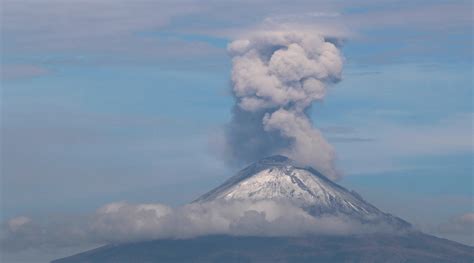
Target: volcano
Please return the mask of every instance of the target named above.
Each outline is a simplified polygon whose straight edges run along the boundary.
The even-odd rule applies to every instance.
[[[318,217],[327,215],[336,216],[342,215],[348,218],[367,224],[387,224],[399,230],[409,230],[412,226],[407,222],[399,218],[383,212],[364,200],[360,195],[353,191],[349,191],[343,187],[335,183],[311,167],[300,166],[294,161],[284,156],[276,155],[261,160],[247,167],[216,188],[193,201],[199,203],[218,201],[257,201],[268,200],[288,202],[303,209],[313,216]]]
[[[265,236],[233,236],[225,235],[203,236],[186,239],[163,239],[151,241],[109,245],[52,262],[59,263],[94,262],[326,262],[441,262],[474,262],[474,248],[444,239],[425,234],[414,229],[411,224],[400,218],[380,210],[366,201],[356,192],[348,190],[332,181],[313,168],[304,166],[284,156],[278,155],[265,158],[248,166],[219,186],[196,199],[192,204],[203,204],[215,202],[225,202],[244,201],[255,202],[269,200],[288,203],[302,209],[316,219],[326,216],[343,217],[357,222],[369,229],[384,225],[392,230],[387,232],[372,231],[364,234],[330,235],[324,234],[286,237],[282,236],[273,237]]]

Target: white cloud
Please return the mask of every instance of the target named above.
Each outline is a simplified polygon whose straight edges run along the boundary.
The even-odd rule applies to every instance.
[[[312,234],[325,234],[334,235],[364,233],[379,231],[391,231],[390,227],[385,225],[367,226],[343,216],[331,216],[313,217],[301,209],[286,203],[270,201],[235,201],[227,202],[193,203],[177,208],[173,208],[160,204],[131,204],[122,202],[105,205],[91,215],[77,217],[49,218],[47,222],[37,222],[25,217],[16,217],[3,226],[2,247],[9,251],[23,251],[27,249],[49,249],[57,247],[65,247],[80,246],[171,238],[188,238],[205,235],[222,234],[237,235],[278,236],[294,236]]]
[[[31,219],[27,217],[23,216],[19,216],[11,219],[7,222],[8,229],[9,229],[14,232],[26,224],[30,223],[31,221]]]

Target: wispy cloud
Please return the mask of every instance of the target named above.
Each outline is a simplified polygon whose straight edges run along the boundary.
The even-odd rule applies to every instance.
[[[474,147],[472,137],[472,131],[473,115],[469,113],[467,114],[460,114],[432,123],[416,124],[418,123],[394,123],[378,118],[364,120],[362,126],[352,127],[354,133],[333,136],[329,130],[328,134],[329,138],[336,146],[340,160],[345,167],[351,167],[348,172],[352,173],[381,172],[379,171],[395,170],[404,168],[400,161],[425,155],[430,156],[455,154],[464,153],[472,153]]]
[[[1,76],[1,80],[10,80],[29,79],[31,78],[41,76],[50,73],[50,70],[47,69],[43,67],[37,65],[23,64],[17,64],[13,65],[5,64],[1,66],[0,65]]]
[[[327,35],[347,36],[359,38],[368,30],[375,30],[388,27],[399,28],[412,32],[418,30],[429,30],[431,34],[407,34],[402,37],[386,35],[377,37],[378,42],[393,42],[395,37],[407,44],[417,39],[423,41],[415,44],[415,48],[421,46],[425,49],[416,52],[426,52],[425,38],[431,38],[430,43],[436,43],[436,39],[445,40],[443,35],[456,33],[472,26],[471,5],[469,1],[461,1],[454,3],[423,1],[411,4],[395,1],[389,4],[390,8],[375,1],[362,1],[355,3],[351,1],[338,2],[328,1],[299,1],[295,3],[259,1],[228,2],[222,3],[211,1],[187,1],[183,4],[159,1],[72,1],[64,2],[52,0],[36,1],[19,1],[8,0],[3,2],[2,31],[4,36],[2,49],[11,52],[26,52],[30,54],[41,52],[67,52],[73,50],[91,55],[112,54],[142,60],[151,56],[159,59],[161,55],[170,53],[185,56],[201,56],[206,49],[208,54],[215,52],[217,48],[196,39],[190,42],[179,40],[170,41],[160,37],[152,38],[143,37],[140,33],[166,31],[172,33],[194,34],[232,39],[257,28],[264,28],[275,23],[305,25],[313,30],[317,29]]]
[[[473,246],[474,246],[474,212],[466,212],[468,213],[459,214],[455,215],[444,221],[437,224],[435,224],[428,222],[420,222],[419,227],[424,231],[431,234],[459,242]]]

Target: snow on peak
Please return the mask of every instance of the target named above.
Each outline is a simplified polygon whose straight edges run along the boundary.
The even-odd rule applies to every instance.
[[[382,212],[372,205],[362,199],[358,194],[349,191],[330,180],[312,168],[299,166],[296,162],[284,156],[277,155],[262,159],[245,168],[218,187],[198,198],[195,202],[226,201],[255,201],[268,200],[289,202],[307,211],[314,216],[329,214],[334,215],[342,214],[363,221],[387,221],[391,224],[410,226],[407,222]]]

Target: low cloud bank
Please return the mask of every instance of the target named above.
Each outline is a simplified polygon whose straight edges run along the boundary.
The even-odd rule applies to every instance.
[[[94,213],[90,215],[72,217],[50,218],[45,223],[37,222],[27,217],[16,217],[4,223],[1,240],[3,250],[16,251],[32,248],[46,248],[80,246],[96,244],[131,242],[160,239],[182,239],[217,234],[263,236],[296,236],[320,234],[325,235],[339,235],[386,231],[391,231],[389,226],[367,226],[343,216],[327,216],[315,218],[299,208],[286,203],[267,201],[252,202],[248,201],[214,202],[198,204],[191,204],[176,208],[172,208],[161,204],[131,204],[123,202],[111,203],[100,208]]]

